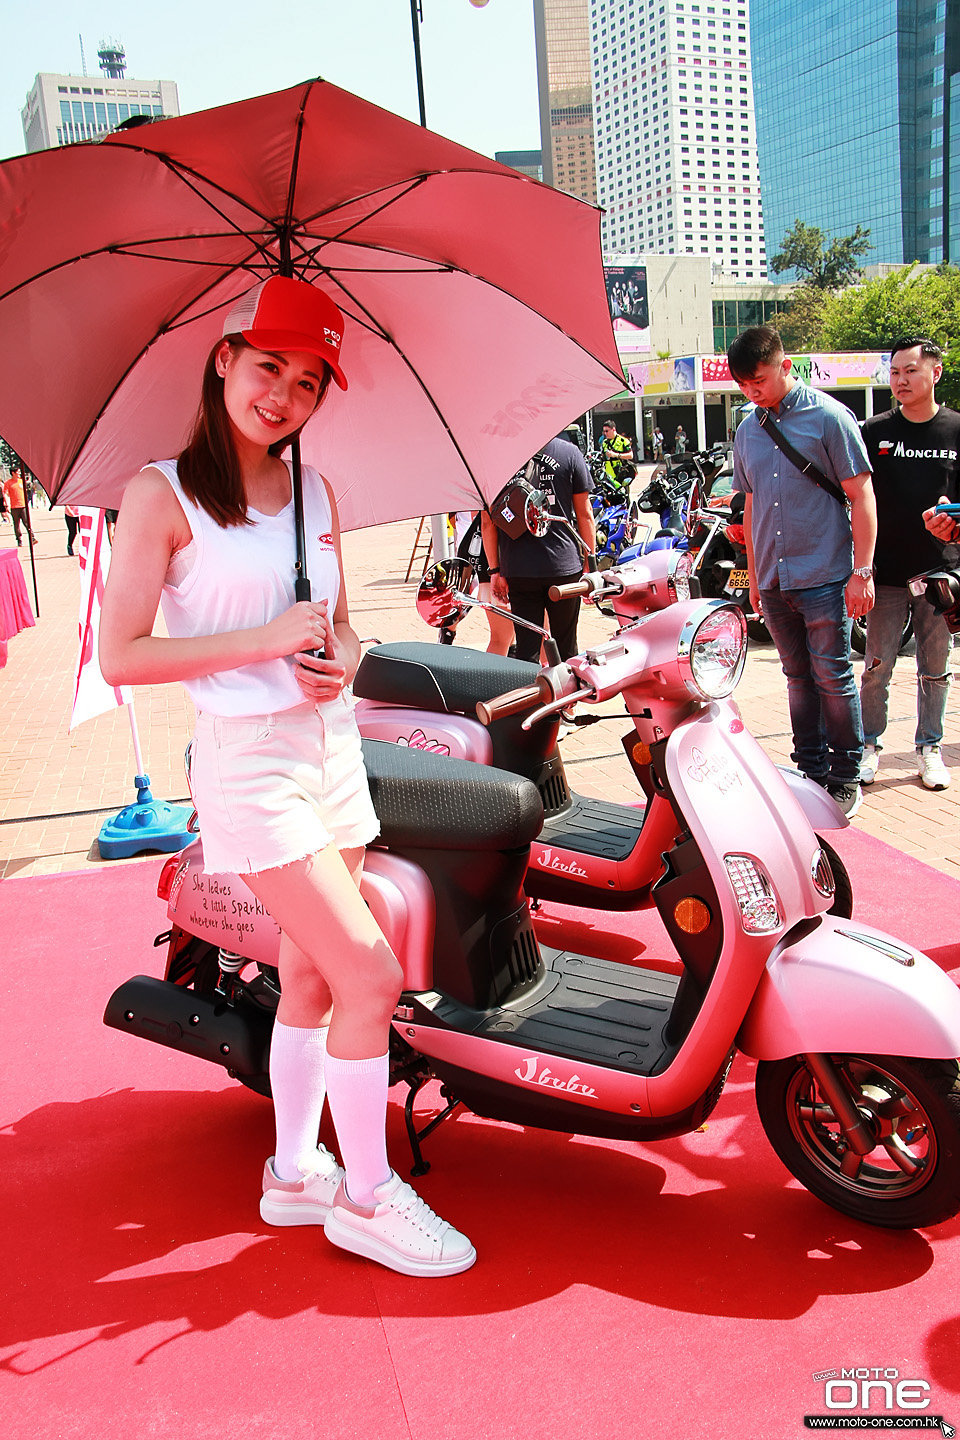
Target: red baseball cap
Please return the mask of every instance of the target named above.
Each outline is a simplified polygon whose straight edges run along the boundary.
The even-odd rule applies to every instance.
[[[223,335],[239,334],[254,348],[271,351],[305,351],[319,356],[329,367],[338,386],[345,391],[348,385],[339,361],[344,324],[342,313],[326,293],[313,285],[289,277],[274,275],[246,292],[232,307],[224,322]]]

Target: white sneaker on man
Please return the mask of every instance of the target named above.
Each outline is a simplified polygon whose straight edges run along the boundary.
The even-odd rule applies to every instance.
[[[861,785],[869,785],[875,781],[880,761],[880,751],[876,745],[864,744],[859,779]]]
[[[337,1246],[380,1263],[402,1274],[421,1277],[454,1275],[468,1269],[476,1261],[476,1250],[467,1238],[438,1216],[396,1172],[391,1172],[390,1178],[374,1190],[375,1203],[366,1207],[350,1200],[344,1181],[340,1184],[325,1224],[326,1237]]]
[[[925,787],[932,790],[944,790],[950,785],[951,778],[950,773],[943,762],[940,745],[925,745],[917,750],[917,771]]]

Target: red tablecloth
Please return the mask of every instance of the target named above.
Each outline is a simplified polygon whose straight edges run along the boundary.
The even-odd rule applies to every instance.
[[[6,641],[23,629],[35,625],[35,620],[29,603],[28,594],[18,552],[15,548],[0,549],[0,668],[5,664],[7,651]]]

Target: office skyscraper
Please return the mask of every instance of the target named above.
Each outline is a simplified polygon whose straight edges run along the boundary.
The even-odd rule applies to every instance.
[[[597,200],[594,148],[594,128],[589,19],[589,0],[534,0],[543,179],[557,188],[592,203]]]
[[[135,115],[162,116],[179,116],[178,88],[173,81],[143,80],[126,77],[124,47],[105,41],[99,48],[100,72],[96,77],[42,73],[37,75],[22,112],[22,121],[27,153],[97,138],[113,129],[121,122]]]
[[[960,14],[956,0],[875,0],[869,5],[838,6],[834,0],[808,0],[801,8],[769,0],[752,0],[754,69],[759,157],[770,256],[776,253],[787,230],[797,218],[834,236],[849,234],[859,222],[871,229],[867,263],[957,260],[960,256]]]
[[[710,4],[673,0],[591,0],[590,19],[596,132],[598,200],[606,211],[602,234],[606,252],[684,253],[710,255],[734,280],[757,280],[767,277],[755,136],[747,0]]]

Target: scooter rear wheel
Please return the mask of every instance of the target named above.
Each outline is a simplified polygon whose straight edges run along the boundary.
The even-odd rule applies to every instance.
[[[757,1065],[756,1100],[760,1120],[768,1139],[787,1169],[812,1193],[835,1209],[867,1223],[890,1228],[913,1228],[942,1222],[960,1212],[960,1068],[957,1061],[880,1056],[837,1055],[833,1056],[877,1145],[858,1162],[843,1164],[848,1151],[838,1122],[801,1055]]]

